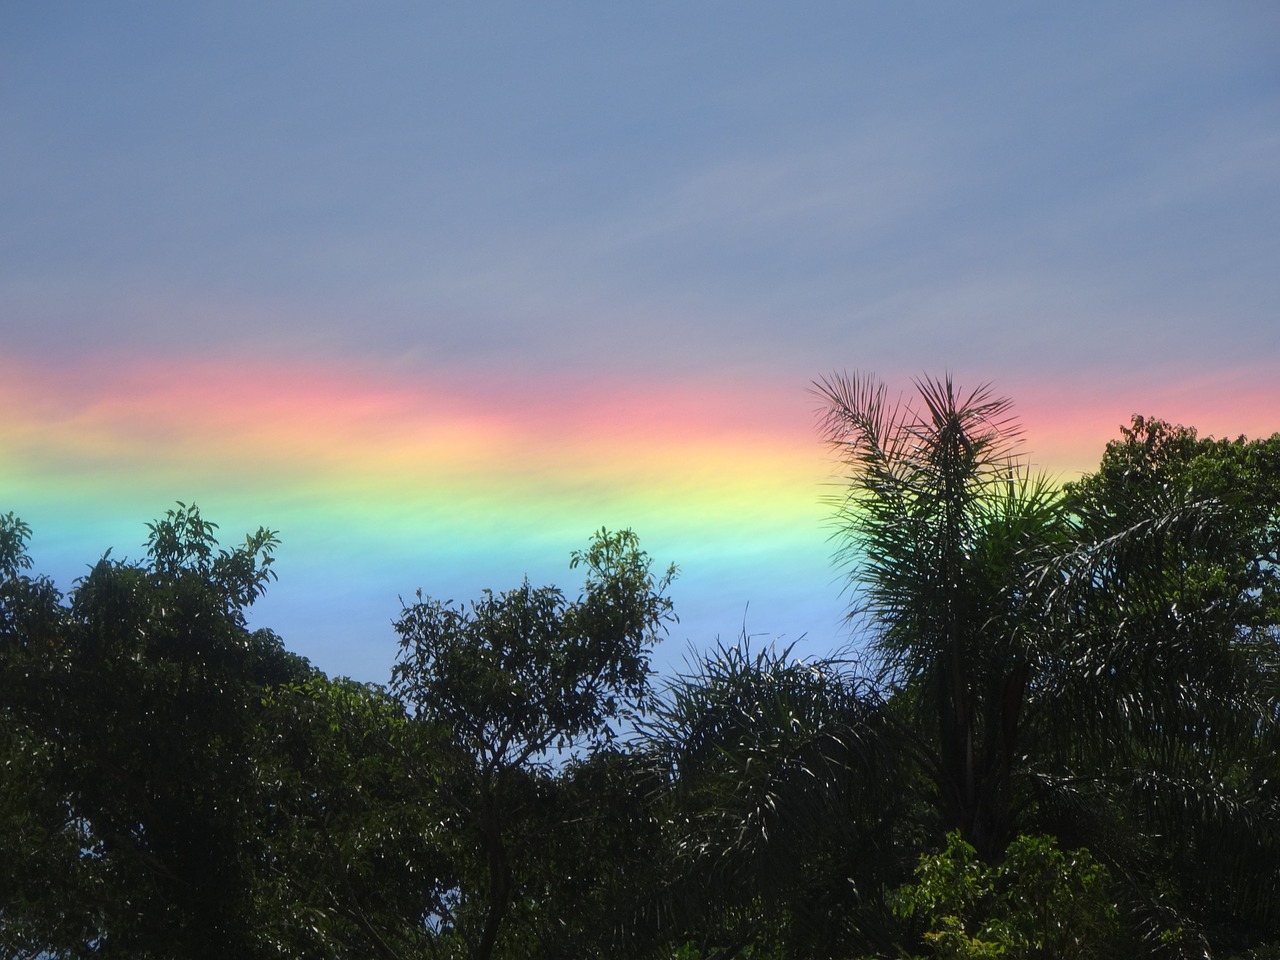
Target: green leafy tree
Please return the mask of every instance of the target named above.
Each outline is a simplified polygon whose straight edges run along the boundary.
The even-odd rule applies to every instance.
[[[10,881],[27,887],[5,912],[3,936],[34,943],[51,954],[146,957],[254,956],[259,948],[250,890],[263,843],[257,814],[261,792],[252,750],[260,734],[263,689],[306,675],[305,663],[287,654],[274,634],[248,631],[244,612],[270,581],[275,534],[262,529],[231,550],[218,548],[214,528],[194,506],[181,505],[150,527],[146,562],[136,564],[102,558],[64,600],[48,583],[21,575],[26,528],[9,518],[5,527],[4,602],[0,684],[6,739],[30,783],[6,782],[11,806],[41,825],[35,844],[19,843],[24,856],[49,856],[52,873],[31,872]],[[57,886],[58,894],[40,892],[45,881]]]
[[[527,909],[541,838],[533,826],[547,827],[535,814],[554,802],[555,784],[550,772],[555,757],[603,748],[619,734],[620,726],[650,705],[649,652],[674,614],[665,590],[675,575],[674,566],[659,577],[631,531],[599,532],[586,551],[573,554],[570,566],[588,571],[582,593],[572,601],[555,587],[534,588],[527,582],[500,595],[487,591],[467,608],[421,597],[405,607],[396,625],[402,648],[393,672],[392,689],[413,711],[415,722],[438,730],[447,758],[440,788],[459,847],[472,853],[460,862],[457,887],[440,917],[442,935],[477,960],[484,960],[504,950],[511,955],[529,955],[537,946],[518,940],[528,924],[506,923]]]
[[[1123,889],[1127,923],[1145,932],[1144,951],[1192,954],[1274,938],[1280,880],[1276,844],[1277,606],[1276,601],[1277,441],[1200,442],[1191,431],[1143,420],[1108,450],[1101,470],[1065,491],[1029,474],[1019,461],[1009,403],[984,388],[962,395],[949,380],[918,383],[919,405],[889,401],[885,387],[869,377],[843,377],[817,386],[828,408],[827,432],[849,470],[847,495],[836,504],[857,615],[865,617],[870,646],[942,828],[957,831],[986,864],[997,865],[1018,833],[1053,832],[1104,857]]]
[[[444,894],[454,885],[450,842],[433,775],[438,745],[422,738],[424,730],[410,722],[401,703],[380,687],[317,674],[302,682],[285,684],[268,691],[265,702],[264,736],[257,749],[266,790],[265,851],[255,878],[256,913],[263,919],[258,938],[277,955],[317,958],[394,958],[430,955],[432,918],[441,914]]]
[[[895,889],[891,898],[895,912],[924,926],[923,940],[933,956],[955,960],[1002,957],[1008,960],[1082,960],[1126,955],[1131,951],[1118,920],[1119,911],[1111,896],[1109,872],[1085,850],[1063,851],[1052,838],[1022,835],[1009,844],[1004,859],[996,866],[983,862],[955,830],[948,835],[946,850],[921,857],[914,882]]]
[[[33,702],[46,679],[38,667],[57,649],[66,613],[59,592],[47,578],[32,577],[26,547],[31,532],[28,525],[10,513],[0,516],[0,852],[0,954],[24,959],[94,940],[100,926],[94,912],[84,907],[100,899],[105,877],[94,862],[87,863],[82,850],[86,839],[75,812],[68,808],[54,780],[60,760],[57,746],[29,723]]]
[[[1051,728],[1053,750],[1073,776],[1075,795],[1095,794],[1113,814],[1100,823],[1114,847],[1117,821],[1126,829],[1134,867],[1162,879],[1152,905],[1184,922],[1189,941],[1227,949],[1251,946],[1280,935],[1280,709],[1280,434],[1259,441],[1203,439],[1192,429],[1137,416],[1109,446],[1098,469],[1067,488],[1077,547],[1051,568],[1057,584],[1052,613],[1064,627],[1061,657],[1073,665],[1045,695],[1049,710],[1072,710],[1075,729]],[[1179,837],[1174,845],[1158,838]]]

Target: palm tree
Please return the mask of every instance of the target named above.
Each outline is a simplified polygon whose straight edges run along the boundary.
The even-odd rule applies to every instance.
[[[917,383],[922,408],[899,401],[890,404],[886,387],[869,376],[843,376],[822,380],[815,388],[827,405],[824,429],[848,469],[847,488],[835,503],[842,558],[849,570],[854,603],[850,615],[866,624],[882,683],[901,706],[925,758],[942,827],[956,830],[986,858],[996,858],[1015,834],[1019,798],[1016,794],[1024,716],[1046,630],[1035,614],[1043,592],[1034,575],[1039,563],[1063,542],[1067,529],[1061,498],[1045,479],[1031,476],[1016,458],[1018,430],[1007,399],[995,397],[986,386],[961,396],[950,378]]]
[[[1137,420],[1123,443],[1111,445],[1100,472],[1064,490],[1029,472],[1017,455],[1018,429],[1008,402],[985,387],[963,394],[950,379],[917,381],[918,403],[890,402],[886,387],[869,376],[833,376],[814,385],[825,406],[825,432],[847,468],[846,487],[833,505],[852,597],[850,616],[864,622],[879,679],[914,747],[941,829],[955,829],[988,861],[997,861],[1017,833],[1045,831],[1094,847],[1131,886],[1134,916],[1142,916],[1154,938],[1194,919],[1205,934],[1184,939],[1197,950],[1216,938],[1213,923],[1275,937],[1280,889],[1280,809],[1275,788],[1280,589],[1276,572],[1280,514],[1280,435],[1262,446],[1197,444],[1193,432]],[[1184,837],[1171,854],[1168,836]]]
[[[846,662],[834,659],[804,660],[793,656],[791,648],[754,648],[745,634],[736,645],[718,645],[699,659],[693,670],[672,680],[643,729],[645,753],[665,772],[665,786],[656,803],[666,837],[665,877],[653,891],[654,909],[679,943],[691,943],[702,957],[762,956],[846,956],[855,944],[870,948],[888,945],[882,890],[909,878],[915,855],[902,856],[896,832],[913,800],[903,775],[902,746],[895,743],[882,702]]]

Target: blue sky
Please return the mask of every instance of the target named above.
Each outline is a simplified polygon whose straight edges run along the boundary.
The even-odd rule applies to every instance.
[[[1045,365],[1054,374],[1070,361],[1121,370],[1137,356],[1178,371],[1193,357],[1228,363],[1277,349],[1274,297],[1280,13],[1268,4],[984,4],[977,8],[928,4],[369,4],[51,4],[11,8],[4,36],[5,221],[3,293],[18,347],[132,345],[183,349],[247,341],[295,349],[297,326],[307,326],[315,351],[359,349],[394,358],[423,348],[423,318],[447,314],[453,326],[429,338],[434,355],[484,365],[499,336],[536,365],[586,363],[613,351],[662,369],[703,369],[708,362],[773,368],[783,354],[805,372],[869,357],[900,367]],[[1238,338],[1204,323],[1210,312]]]

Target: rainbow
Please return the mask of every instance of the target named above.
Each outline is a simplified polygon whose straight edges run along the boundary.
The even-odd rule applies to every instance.
[[[139,555],[147,521],[178,500],[198,503],[229,541],[262,524],[280,531],[279,580],[255,612],[255,622],[275,628],[289,645],[331,672],[382,681],[395,651],[390,621],[413,590],[462,599],[529,578],[572,586],[566,557],[601,526],[634,528],[657,562],[677,561],[683,572],[672,594],[683,620],[663,658],[677,664],[687,648],[746,630],[831,649],[842,639],[840,583],[829,563],[828,495],[834,467],[815,430],[815,401],[802,384],[708,378],[641,384],[596,377],[427,374],[404,366],[236,357],[190,359],[98,356],[55,363],[15,357],[0,359],[0,511],[13,510],[33,525],[36,566],[66,586],[109,546],[118,557]],[[1264,376],[1242,397],[1239,376],[1172,390],[1107,396],[1108,409],[1035,385],[1018,401],[1033,463],[1067,475],[1091,466],[1131,412],[1151,413],[1225,433],[1267,434],[1276,427],[1275,389]]]

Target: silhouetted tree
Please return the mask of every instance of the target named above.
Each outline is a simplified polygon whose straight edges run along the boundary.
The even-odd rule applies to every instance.
[[[258,955],[251,889],[264,841],[259,818],[261,787],[253,757],[261,731],[263,689],[306,675],[305,663],[288,654],[269,631],[249,632],[243,614],[269,581],[274,534],[262,529],[231,550],[218,549],[213,524],[182,504],[150,527],[146,562],[134,564],[103,557],[76,585],[66,602],[48,582],[26,578],[21,548],[28,530],[10,517],[4,525],[3,633],[0,637],[0,702],[7,745],[33,779],[23,782],[7,779],[6,794],[40,824],[35,854],[50,859],[48,871],[9,879],[24,892],[6,905],[1,933],[18,951],[30,944],[57,954],[142,957]],[[18,855],[5,866],[32,870]],[[43,896],[45,882],[60,889]]]
[[[885,387],[868,377],[838,377],[820,384],[829,436],[849,469],[847,494],[837,505],[855,604],[897,715],[902,718],[942,828],[958,830],[984,860],[996,864],[1018,834],[1049,832],[1086,845],[1109,863],[1126,897],[1129,922],[1143,928],[1148,949],[1183,950],[1197,956],[1237,935],[1244,943],[1275,936],[1280,887],[1275,779],[1280,663],[1276,577],[1277,518],[1280,514],[1279,441],[1197,442],[1194,432],[1142,419],[1107,451],[1101,470],[1063,491],[1027,473],[1017,456],[1009,403],[984,388],[962,395],[949,380],[919,382],[920,407],[889,401]],[[1172,853],[1168,836],[1183,837]]]
[[[571,601],[555,587],[534,588],[527,582],[500,595],[487,591],[467,608],[421,597],[404,609],[397,624],[402,650],[393,672],[392,690],[411,707],[416,723],[438,729],[448,768],[439,785],[458,844],[474,854],[460,861],[458,885],[441,924],[475,960],[487,960],[498,951],[505,921],[533,889],[529,871],[537,871],[538,830],[547,829],[537,812],[554,803],[556,785],[550,773],[555,755],[602,748],[614,739],[621,724],[650,704],[650,650],[674,615],[665,591],[675,574],[675,567],[656,577],[633,532],[600,532],[586,551],[572,555],[571,567],[585,566],[588,574],[580,597]],[[507,953],[526,956],[532,946],[513,942]]]

